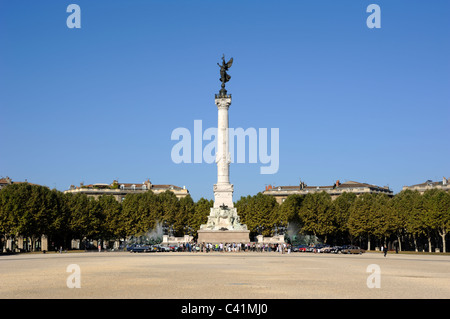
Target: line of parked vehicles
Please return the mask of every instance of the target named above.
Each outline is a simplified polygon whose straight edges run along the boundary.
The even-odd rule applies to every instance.
[[[310,246],[306,245],[292,245],[292,252],[310,252],[319,253],[352,254],[361,254],[365,252],[365,250],[357,246],[353,245],[334,246],[324,245],[319,244],[319,245]],[[182,251],[182,247],[171,245],[163,245],[155,244],[157,245],[141,244],[133,244],[127,246],[126,250],[130,252],[169,252]]]
[[[292,247],[292,251],[295,252],[313,252],[320,253],[351,254],[361,254],[365,252],[365,250],[357,246],[351,245],[336,246],[322,245],[309,246],[307,245],[296,245]]]
[[[181,251],[181,247],[173,246],[171,245],[167,246],[161,245],[135,244],[131,244],[126,247],[127,251],[136,253],[137,252],[166,252],[177,251]]]

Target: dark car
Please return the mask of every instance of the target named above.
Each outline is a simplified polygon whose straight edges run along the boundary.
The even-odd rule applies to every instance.
[[[334,253],[336,254],[341,253],[341,252],[344,247],[345,246],[334,246],[330,248],[330,253]]]
[[[342,250],[346,249],[350,246],[348,245],[344,245],[342,246],[334,246],[330,248],[330,253],[333,253],[338,254],[342,253]]]
[[[126,248],[127,251],[131,251],[137,244],[129,244],[131,245],[127,245]]]
[[[154,251],[153,247],[149,245],[141,244],[138,244],[134,245],[128,249],[131,252],[135,252],[133,253],[140,252],[150,252]]]

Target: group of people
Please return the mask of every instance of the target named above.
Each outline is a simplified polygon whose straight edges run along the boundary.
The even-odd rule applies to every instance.
[[[278,252],[282,254],[291,252],[291,245],[286,243],[265,244],[257,243],[216,243],[184,243],[177,247],[179,251],[188,252],[203,252],[207,253],[214,252],[273,252]]]

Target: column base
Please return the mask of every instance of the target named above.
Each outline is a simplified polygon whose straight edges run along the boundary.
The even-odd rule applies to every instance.
[[[247,243],[251,241],[249,236],[250,230],[197,230],[198,238],[197,243],[211,243],[213,244],[218,243]]]

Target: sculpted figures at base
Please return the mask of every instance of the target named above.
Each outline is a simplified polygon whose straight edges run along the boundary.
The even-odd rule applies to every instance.
[[[247,226],[240,223],[240,217],[238,216],[236,208],[230,208],[222,206],[218,208],[211,208],[210,215],[209,214],[207,224],[201,225],[200,229],[211,230],[247,230]]]

